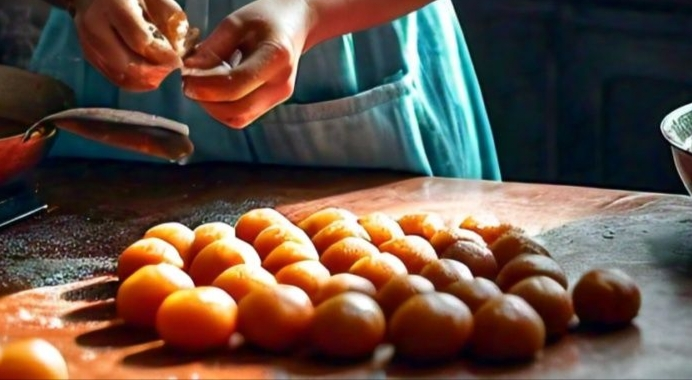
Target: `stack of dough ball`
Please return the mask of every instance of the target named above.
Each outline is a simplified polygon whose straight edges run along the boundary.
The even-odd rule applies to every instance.
[[[393,345],[395,354],[410,362],[441,363],[464,357],[480,361],[500,362],[535,359],[545,345],[571,332],[577,323],[608,328],[630,323],[640,308],[640,293],[634,281],[621,271],[595,268],[582,276],[571,293],[566,273],[544,246],[517,227],[496,220],[468,217],[453,223],[434,212],[412,212],[397,217],[380,212],[357,215],[344,208],[326,207],[293,222],[274,208],[256,208],[243,213],[234,224],[211,222],[191,228],[175,221],[154,226],[120,254],[117,273],[122,281],[115,301],[119,316],[128,324],[156,330],[166,344],[179,350],[197,352],[226,348],[235,334],[246,344],[262,350],[287,355],[306,350],[315,355],[341,359],[360,359],[371,356],[383,344]],[[200,328],[186,329],[191,322]]]

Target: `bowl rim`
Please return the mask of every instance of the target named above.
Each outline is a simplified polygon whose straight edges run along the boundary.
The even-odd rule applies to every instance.
[[[665,116],[661,122],[660,127],[661,132],[663,136],[670,145],[676,148],[680,151],[688,154],[692,156],[692,152],[684,148],[681,141],[678,139],[673,137],[671,133],[670,128],[672,121],[677,119],[683,115],[688,113],[692,113],[692,102],[679,107],[670,112]]]
[[[0,138],[0,144],[2,144],[14,139],[23,139],[26,131],[16,134],[15,134]],[[41,140],[47,140],[53,138],[57,132],[57,128],[51,127],[47,132],[43,133],[40,137]],[[27,131],[30,126],[29,124],[29,126],[26,127]]]

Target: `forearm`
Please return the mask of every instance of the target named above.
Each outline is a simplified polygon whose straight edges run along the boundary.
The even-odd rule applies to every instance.
[[[434,1],[435,0],[304,0],[312,9],[314,16],[313,25],[307,42],[308,48],[325,40],[345,34],[362,30],[388,22],[418,9]]]

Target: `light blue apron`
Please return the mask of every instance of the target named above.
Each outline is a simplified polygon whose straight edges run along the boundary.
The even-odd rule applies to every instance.
[[[72,21],[67,13],[56,9],[52,11],[32,61],[32,69],[64,81],[76,91],[78,106],[100,106],[143,111],[174,119],[189,125],[196,152],[190,162],[222,161],[307,166],[393,169],[428,175],[499,180],[500,176],[493,138],[472,63],[451,2],[447,0],[438,0],[418,11],[379,27],[329,40],[315,47],[301,58],[294,95],[244,130],[232,130],[212,119],[195,103],[182,95],[179,72],[166,79],[159,90],[145,93],[132,93],[116,88],[84,60]],[[106,146],[63,132],[54,145],[51,155],[154,161],[158,160]],[[202,28],[203,36],[210,32],[222,18],[252,0],[181,0],[192,25]]]

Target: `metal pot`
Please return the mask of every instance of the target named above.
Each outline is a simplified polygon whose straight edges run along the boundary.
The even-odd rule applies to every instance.
[[[59,81],[49,77],[13,67],[0,65],[0,188],[25,179],[46,155],[55,139],[56,129],[49,125],[43,125],[25,141],[24,134],[29,126],[45,117],[60,111],[73,107],[75,103],[74,92],[67,86]]]

